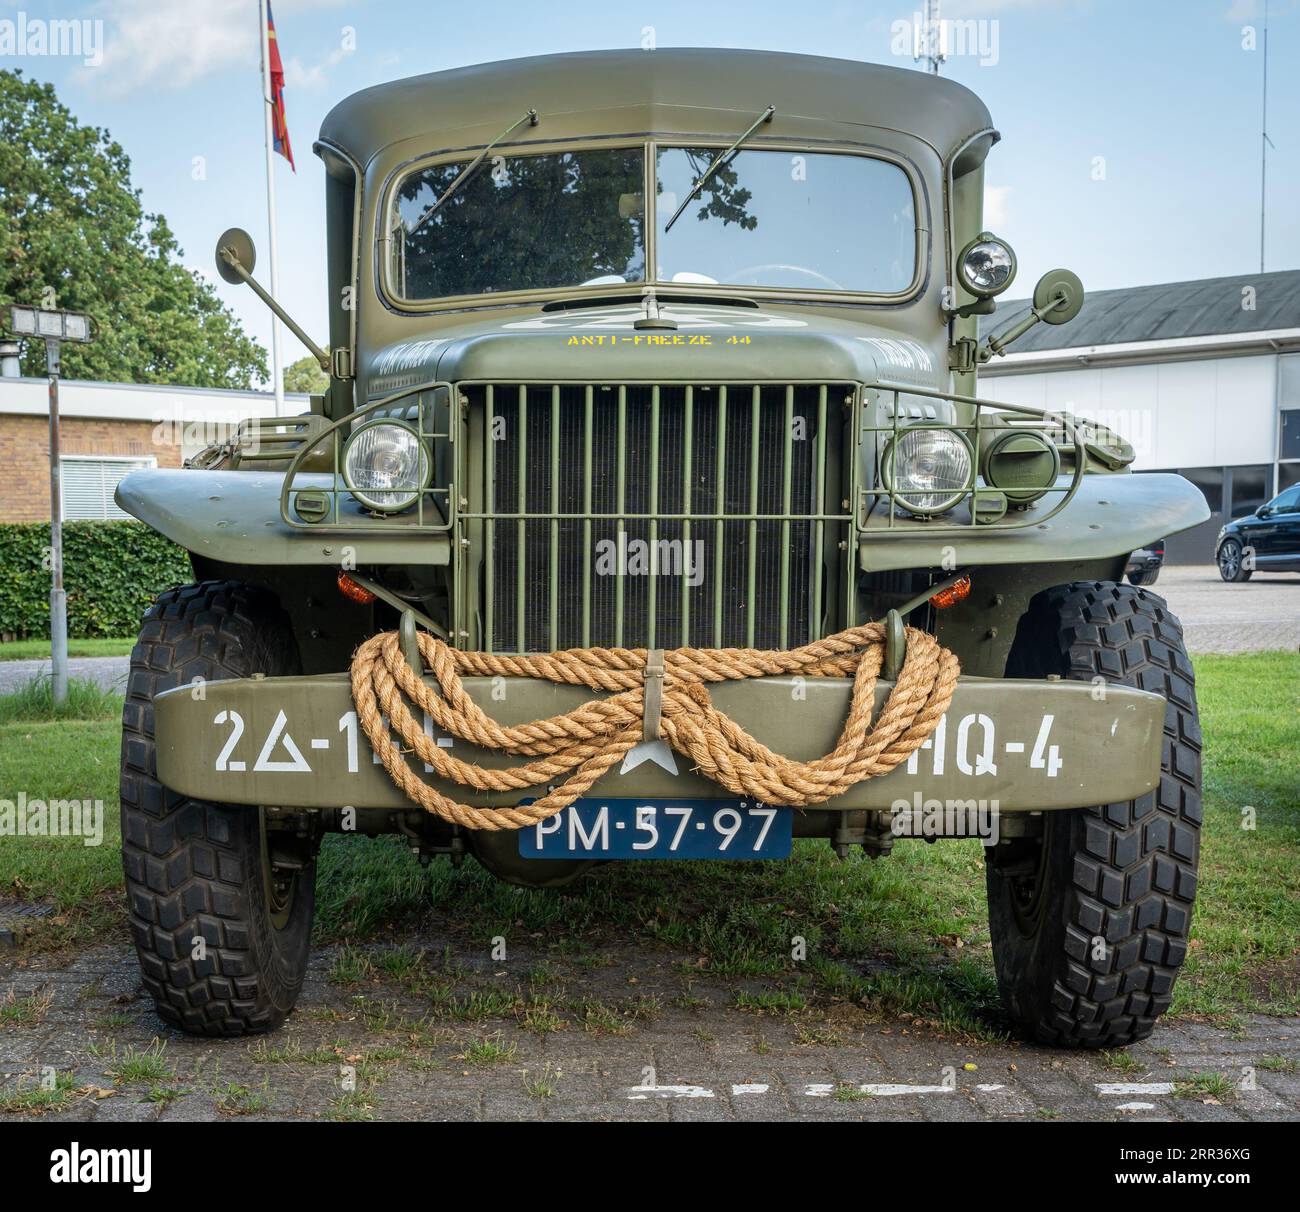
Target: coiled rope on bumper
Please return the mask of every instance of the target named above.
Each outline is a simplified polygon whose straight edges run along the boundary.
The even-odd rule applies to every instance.
[[[648,655],[645,649],[578,649],[515,656],[456,650],[426,631],[418,634],[419,650],[438,687],[427,684],[407,663],[396,631],[376,635],[359,646],[351,665],[352,693],[360,725],[393,781],[414,803],[450,822],[475,830],[518,829],[546,819],[575,801],[643,739]],[[663,653],[661,738],[705,776],[737,795],[773,806],[808,807],[846,791],[860,781],[888,773],[931,735],[951,700],[960,669],[957,658],[927,633],[907,627],[905,659],[895,684],[873,725],[874,692],[884,658],[884,624],[871,622],[792,650],[678,648]],[[801,762],[773,752],[713,705],[706,683],[777,675],[854,678],[849,712],[835,748],[821,758]],[[507,728],[496,722],[471,699],[461,680],[466,676],[535,678],[609,693],[563,714]],[[468,806],[446,796],[411,769],[408,753],[428,765],[441,778],[477,790],[515,792],[545,784],[548,792],[529,805],[501,808]],[[476,746],[534,759],[498,770],[462,760],[429,736],[411,708],[427,713],[436,729]]]

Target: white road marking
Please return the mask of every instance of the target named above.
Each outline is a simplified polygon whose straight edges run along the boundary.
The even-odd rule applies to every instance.
[[[714,1090],[708,1088],[690,1085],[643,1085],[627,1088],[627,1095],[630,1100],[643,1101],[652,1098],[674,1099],[681,1098],[715,1098]]]
[[[1116,1111],[1138,1111],[1155,1109],[1154,1103],[1140,1101],[1135,1101],[1117,1105]]]
[[[324,750],[329,748],[329,738],[313,738],[310,743],[312,750]]]
[[[731,1087],[731,1092],[733,1096],[766,1094],[771,1087],[765,1083],[748,1083],[746,1084],[733,1084]]]
[[[1144,1083],[1096,1083],[1095,1088],[1098,1094],[1102,1096],[1133,1095],[1144,1095],[1157,1096],[1173,1094],[1175,1087],[1173,1083],[1166,1082]]]
[[[1025,748],[1024,742],[1007,742],[1005,748],[1006,753],[1023,753]]]
[[[916,1085],[889,1083],[865,1083],[855,1087],[859,1093],[875,1096],[886,1097],[905,1095],[948,1094],[957,1092],[955,1086]],[[803,1093],[805,1097],[831,1097],[837,1086],[832,1083],[810,1083],[805,1086]]]

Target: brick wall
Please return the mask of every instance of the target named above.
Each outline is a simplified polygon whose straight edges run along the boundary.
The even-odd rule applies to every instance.
[[[40,416],[0,414],[0,522],[45,521],[49,519],[49,470],[48,419]],[[181,467],[182,455],[180,446],[174,443],[155,443],[155,423],[148,421],[124,421],[63,417],[61,423],[61,451],[66,455],[154,457],[159,467]]]

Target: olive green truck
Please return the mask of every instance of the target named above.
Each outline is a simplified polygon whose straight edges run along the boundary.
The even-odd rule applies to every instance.
[[[1009,1018],[1025,1036],[1061,1046],[1117,1046],[1146,1036],[1165,1008],[1187,947],[1198,859],[1201,781],[1197,704],[1180,625],[1159,597],[1122,581],[1129,552],[1205,520],[1204,498],[1178,475],[1130,473],[1135,452],[1120,434],[1075,415],[993,403],[978,396],[977,369],[1035,323],[1067,323],[1084,303],[1079,279],[1065,269],[1044,274],[1021,321],[980,325],[1016,275],[1014,252],[983,224],[984,162],[999,137],[982,102],[958,84],[910,70],[788,54],[662,49],[551,56],[444,71],[361,91],[328,114],[315,149],[325,168],[329,342],[319,350],[253,279],[253,243],[235,228],[218,241],[218,269],[251,285],[310,346],[329,378],[307,414],[250,421],[178,470],[136,471],[117,490],[120,506],[191,552],[195,584],[166,591],[144,617],[126,700],[120,782],[128,909],[145,981],[164,1020],[197,1034],[234,1035],[276,1028],[295,1005],[307,964],[317,853],[324,833],[403,833],[421,859],[471,856],[505,881],[554,887],[610,860],[780,859],[798,838],[826,838],[841,857],[957,835],[983,840],[993,957]],[[387,696],[406,679],[409,713]]]

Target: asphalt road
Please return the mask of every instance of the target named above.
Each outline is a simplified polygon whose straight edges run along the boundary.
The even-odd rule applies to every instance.
[[[129,657],[95,657],[91,658],[73,658],[68,661],[70,678],[93,681],[103,688],[124,692],[129,672]],[[0,693],[16,690],[37,678],[50,678],[51,662],[47,659],[31,660],[0,661]]]

